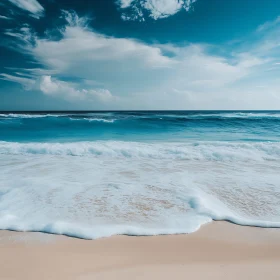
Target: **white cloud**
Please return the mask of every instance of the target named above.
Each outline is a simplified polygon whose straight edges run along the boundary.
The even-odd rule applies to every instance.
[[[118,3],[122,9],[124,8],[128,8],[134,1],[135,0],[118,0]]]
[[[279,73],[267,70],[279,63],[279,55],[275,55],[275,49],[258,49],[264,42],[272,41],[276,46],[278,38],[274,38],[270,33],[253,44],[248,43],[241,47],[236,47],[234,53],[222,51],[227,55],[213,55],[213,48],[202,44],[188,44],[184,46],[178,46],[170,44],[149,44],[128,38],[115,38],[98,33],[87,26],[87,19],[78,17],[75,13],[64,12],[66,25],[60,29],[60,39],[38,37],[26,26],[16,32],[8,31],[13,39],[20,43],[19,51],[23,51],[32,58],[33,62],[39,64],[40,68],[30,69],[8,69],[14,71],[14,75],[2,74],[2,79],[20,83],[26,88],[32,86],[51,98],[62,98],[72,101],[100,103],[98,109],[102,108],[101,103],[111,104],[110,109],[274,109],[280,106],[280,100],[278,94],[280,90]]]
[[[261,32],[265,31],[274,27],[280,23],[280,16],[277,17],[277,18],[272,21],[265,22],[265,23],[261,25],[257,28],[257,32]]]
[[[108,37],[88,29],[84,24],[84,20],[77,18],[76,14],[65,13],[68,24],[62,31],[62,39],[58,41],[37,38],[35,47],[29,47],[38,61],[52,69],[57,69],[61,71],[70,71],[76,68],[83,72],[88,69],[89,64],[93,64],[96,67],[109,67],[103,64],[110,61],[110,67],[119,67],[119,71],[130,71],[131,65],[134,63],[140,67],[168,67],[172,65],[173,61],[167,57],[163,56],[159,47],[151,46],[142,43],[132,39]],[[102,69],[105,71],[108,69]]]
[[[115,97],[111,94],[109,90],[97,88],[98,89],[78,89],[76,84],[67,82],[54,79],[50,76],[42,76],[35,79],[32,75],[16,72],[17,76],[15,75],[4,74],[0,74],[0,79],[21,84],[26,91],[35,90],[40,90],[44,94],[49,96],[62,98],[71,101],[97,101],[106,103],[115,100]]]
[[[17,30],[11,29],[7,29],[4,34],[15,38],[19,41],[16,42],[16,48],[22,48],[26,50],[29,45],[31,46],[34,42],[35,35],[31,29],[28,24],[24,24]]]
[[[197,0],[119,0],[116,2],[120,9],[124,9],[124,13],[122,15],[122,19],[127,20],[140,20],[140,21],[144,19],[144,13],[146,13],[152,18],[156,20],[159,19],[168,17],[173,15],[184,9],[184,10],[189,11],[193,5]]]
[[[3,73],[1,74],[0,75],[0,79],[17,83],[21,84],[26,90],[29,90],[33,88],[35,84],[35,81],[32,79],[26,77],[22,77]]]
[[[7,0],[9,1],[16,6],[21,9],[26,11],[30,13],[31,16],[38,19],[38,18],[42,17],[44,13],[44,9],[42,5],[36,0]]]
[[[9,20],[12,18],[6,16],[0,15],[0,19]]]
[[[256,33],[257,37],[257,41],[251,51],[252,52],[260,56],[265,56],[269,55],[274,57],[278,56],[279,58],[280,50],[280,18],[278,17],[273,21],[265,23],[260,27],[258,28]]]
[[[54,80],[53,80],[51,76],[42,76],[39,82],[39,87],[42,92],[47,95],[63,97],[70,100],[96,100],[96,99],[102,102],[108,102],[112,100],[113,98],[112,94],[108,90],[104,89],[84,89],[80,90],[76,89],[74,84],[68,83],[64,81]]]

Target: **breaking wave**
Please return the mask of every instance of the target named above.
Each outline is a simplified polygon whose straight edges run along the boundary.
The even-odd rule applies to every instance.
[[[30,143],[0,142],[0,154],[15,155],[33,154],[46,155],[90,156],[101,157],[111,157],[116,158],[120,157],[129,158],[143,158],[166,159],[197,160],[230,161],[249,161],[280,160],[280,143],[259,142],[254,143],[209,142],[179,143],[151,143],[131,142],[109,141],[98,141],[94,142],[53,143]]]

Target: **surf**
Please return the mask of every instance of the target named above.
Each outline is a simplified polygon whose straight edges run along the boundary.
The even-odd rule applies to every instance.
[[[23,231],[38,231],[72,236],[80,238],[93,239],[119,234],[136,235],[150,235],[192,233],[205,224],[218,220],[226,221],[246,226],[267,227],[280,227],[280,187],[279,183],[280,163],[279,112],[104,112],[30,113],[1,113],[0,121],[0,229]]]
[[[0,144],[0,154],[7,155],[49,155],[82,156],[104,157],[121,158],[165,159],[194,160],[201,161],[205,160],[212,161],[222,161],[226,162],[237,161],[276,161],[280,160],[280,142],[259,142],[255,143],[229,142],[196,142],[178,143],[174,142],[170,143],[150,143],[136,142],[114,141],[75,142],[57,143],[32,143],[6,142],[2,141]]]

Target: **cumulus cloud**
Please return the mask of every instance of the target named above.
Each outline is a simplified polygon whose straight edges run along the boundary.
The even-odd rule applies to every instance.
[[[173,15],[177,13],[182,10],[189,11],[193,5],[197,0],[119,0],[116,2],[120,9],[124,10],[122,15],[122,19],[127,20],[137,20],[144,21],[144,15],[146,14],[155,20],[168,17]]]
[[[168,69],[178,62],[168,57],[163,55],[160,47],[148,45],[133,39],[109,37],[95,32],[87,27],[87,19],[78,17],[76,13],[72,13],[63,11],[63,15],[66,21],[66,25],[60,29],[61,35],[61,39],[57,40],[50,38],[39,38],[27,25],[15,31],[9,30],[5,34],[13,38],[17,41],[14,41],[21,51],[31,56],[34,61],[44,66],[44,69],[25,69],[24,71],[39,77],[43,75],[47,77],[50,73],[53,75],[62,75],[71,78],[78,78],[89,81],[96,80],[102,85],[106,84],[114,90],[121,87],[138,82],[141,75],[149,76],[152,71],[161,71],[158,69]],[[90,94],[100,96],[104,99],[108,94],[100,94],[100,91],[89,91]],[[68,90],[69,94],[73,96],[75,92]],[[61,92],[65,85],[63,87],[56,85]]]
[[[63,12],[68,23],[65,28],[61,30],[62,37],[58,42],[51,39],[43,39],[37,38],[35,46],[31,50],[36,59],[51,68],[57,69],[61,71],[71,71],[71,69],[78,69],[83,72],[88,69],[88,66],[91,62],[95,67],[99,67],[98,71],[108,71],[107,67],[119,67],[114,70],[123,71],[129,71],[133,63],[144,68],[149,67],[155,68],[158,67],[170,67],[174,62],[169,58],[163,55],[159,47],[147,45],[132,39],[118,38],[110,37],[100,34],[89,29],[84,24],[85,20],[79,19],[75,13]],[[111,65],[105,65],[106,62]]]
[[[46,75],[36,78],[31,75],[21,73],[17,72],[16,75],[0,74],[0,79],[21,84],[25,90],[29,91],[32,90],[40,90],[44,94],[49,96],[63,98],[70,101],[97,101],[106,103],[114,100],[115,99],[109,90],[103,89],[78,89],[76,84],[63,81],[56,79]]]
[[[61,98],[73,101],[86,102],[90,101],[111,104],[111,109],[249,109],[274,108],[280,106],[278,94],[280,87],[276,75],[271,72],[266,74],[267,70],[279,64],[277,48],[259,50],[263,42],[273,41],[275,47],[279,38],[267,33],[252,45],[245,45],[236,47],[234,52],[229,52],[224,55],[213,54],[213,47],[201,44],[189,44],[178,46],[170,44],[149,44],[129,38],[117,38],[98,33],[89,27],[87,19],[78,17],[74,12],[63,12],[66,24],[59,29],[60,35],[58,39],[51,37],[39,37],[26,26],[14,32],[10,31],[6,33],[20,46],[19,51],[23,52],[41,67],[30,69],[12,69],[14,74],[2,74],[2,79],[22,84],[26,88],[35,88],[51,98]],[[264,90],[263,86],[270,85]]]
[[[31,16],[38,19],[43,16],[44,12],[44,9],[42,5],[36,0],[7,0],[19,8],[23,10],[28,12],[30,15]]]
[[[104,102],[112,101],[113,97],[109,90],[103,89],[81,89],[83,90],[76,89],[74,84],[68,83],[64,81],[60,81],[56,79],[54,81],[51,76],[42,76],[39,82],[39,87],[42,92],[47,95],[62,96],[63,96],[67,99],[72,100],[90,100],[88,99],[97,100]]]

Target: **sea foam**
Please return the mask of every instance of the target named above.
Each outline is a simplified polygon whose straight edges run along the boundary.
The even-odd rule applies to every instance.
[[[173,159],[192,160],[236,161],[238,160],[245,161],[280,160],[280,143],[276,142],[239,143],[237,142],[202,142],[176,143],[149,143],[133,142],[111,141],[80,142],[64,143],[24,143],[6,142],[2,141],[0,144],[0,154],[14,155],[35,154],[63,155],[76,156],[114,157],[137,158]]]
[[[216,220],[225,220],[242,225],[265,227],[279,227],[280,207],[280,189],[279,185],[280,161],[272,152],[275,148],[274,144],[254,144],[253,148],[249,145],[224,143],[223,149],[234,149],[239,156],[229,157],[225,151],[223,160],[212,151],[209,158],[209,147],[217,147],[221,154],[221,146],[216,143],[197,143],[188,145],[182,156],[178,157],[178,149],[170,151],[169,143],[161,144],[125,143],[119,142],[101,143],[85,143],[98,150],[90,154],[79,151],[79,156],[73,156],[73,151],[68,151],[74,144],[77,150],[84,143],[74,143],[56,144],[51,152],[46,153],[46,147],[50,148],[52,144],[36,143],[41,149],[28,150],[36,144],[0,143],[6,149],[1,150],[0,175],[0,228],[23,231],[39,231],[91,239],[119,234],[136,235],[149,235],[190,233],[196,231],[204,224]],[[190,156],[190,149],[195,149],[202,145],[207,156],[200,153]],[[259,152],[258,156],[252,157],[244,148]],[[123,148],[130,145],[130,149],[123,152]],[[7,151],[7,144],[11,150]],[[41,145],[46,146],[43,151]]]

